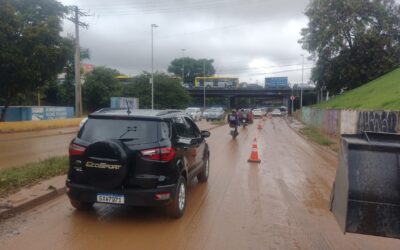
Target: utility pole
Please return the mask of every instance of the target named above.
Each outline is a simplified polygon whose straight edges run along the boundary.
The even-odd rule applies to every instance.
[[[82,115],[82,99],[81,86],[80,63],[81,65],[80,58],[80,54],[79,31],[79,26],[87,28],[88,25],[79,21],[79,17],[82,16],[88,16],[87,14],[80,11],[78,7],[79,6],[71,6],[70,5],[69,10],[75,12],[74,17],[68,18],[67,19],[71,21],[75,24],[75,55],[74,59],[75,81],[75,116],[77,117],[81,117]]]
[[[184,85],[184,52],[187,50],[185,49],[181,49],[182,53],[182,85]]]

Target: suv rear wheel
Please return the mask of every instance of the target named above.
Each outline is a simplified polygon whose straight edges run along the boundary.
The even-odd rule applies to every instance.
[[[209,155],[208,153],[206,159],[204,163],[204,169],[202,173],[201,171],[201,173],[197,175],[197,178],[199,182],[207,182],[209,174],[209,168],[210,162]]]
[[[88,210],[92,208],[94,203],[90,202],[82,202],[77,200],[71,199],[70,198],[70,202],[72,206],[78,210]]]
[[[170,215],[175,218],[179,218],[183,215],[186,205],[186,181],[185,179],[182,175],[179,179],[175,196],[171,202],[171,203],[168,208],[169,212]]]

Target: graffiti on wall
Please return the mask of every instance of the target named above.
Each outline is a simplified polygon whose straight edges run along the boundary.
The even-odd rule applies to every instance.
[[[358,115],[357,131],[359,132],[368,131],[379,132],[396,133],[398,117],[398,113],[391,111],[371,112],[373,111],[361,111]]]

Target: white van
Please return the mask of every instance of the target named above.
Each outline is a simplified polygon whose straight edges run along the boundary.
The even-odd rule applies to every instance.
[[[202,113],[200,108],[196,107],[188,107],[185,111],[185,113],[191,117],[194,121],[201,121],[202,117]]]

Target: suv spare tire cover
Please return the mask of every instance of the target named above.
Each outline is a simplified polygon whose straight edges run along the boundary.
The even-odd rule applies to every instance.
[[[118,140],[108,140],[92,143],[94,144],[89,145],[85,153],[85,159],[84,157],[83,168],[84,176],[89,184],[95,187],[110,189],[120,186],[123,182],[128,172],[128,159],[126,150],[123,144]]]

